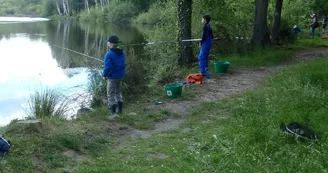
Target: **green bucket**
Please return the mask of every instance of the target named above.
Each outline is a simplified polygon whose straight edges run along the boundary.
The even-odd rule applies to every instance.
[[[182,92],[182,90],[183,84],[179,83],[177,84],[169,84],[164,86],[166,93],[169,98],[176,98],[180,96],[181,96]]]
[[[230,63],[231,62],[225,61],[216,61],[218,62],[214,62],[214,66],[216,74],[217,73],[226,73],[229,67]]]

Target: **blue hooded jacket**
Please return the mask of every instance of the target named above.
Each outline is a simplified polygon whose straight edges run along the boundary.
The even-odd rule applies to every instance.
[[[104,64],[103,77],[105,77],[111,79],[120,79],[124,77],[125,75],[125,55],[123,51],[121,49],[117,48],[111,48],[107,53],[104,58]]]
[[[10,143],[4,139],[5,138],[0,137],[0,157],[2,157],[7,153],[8,153],[11,147]]]

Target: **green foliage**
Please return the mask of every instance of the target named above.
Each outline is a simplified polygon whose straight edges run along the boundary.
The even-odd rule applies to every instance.
[[[286,0],[285,2],[284,0],[283,7],[282,16],[285,20],[289,22],[291,26],[296,25],[298,25],[302,27],[303,28],[308,28],[310,23],[311,23],[311,16],[314,10],[310,7],[312,7],[314,3],[314,0],[305,1],[301,0]]]
[[[102,78],[101,71],[100,69],[98,70],[93,70],[89,73],[88,88],[90,94],[91,92],[92,98],[91,107],[97,107],[103,105],[104,105],[104,100],[106,99],[107,87],[106,80],[105,82]]]
[[[146,64],[141,58],[136,55],[133,49],[129,49],[127,50],[126,51],[126,75],[123,79],[122,88],[123,95],[131,95],[142,94],[146,92],[147,91],[147,87],[146,87],[149,80],[147,75],[146,74],[146,68],[144,64]]]
[[[172,0],[165,0],[163,1],[157,1],[151,6],[147,12],[144,12],[140,14],[139,15],[134,21],[135,23],[150,24],[167,24],[173,22],[174,25],[176,20],[177,22],[177,2]]]
[[[138,10],[134,4],[130,2],[123,2],[119,0],[112,0],[107,7],[107,11],[105,10],[107,14],[107,16],[106,16],[109,20],[109,22],[127,22],[131,20],[132,18],[138,14]]]
[[[80,19],[83,20],[91,21],[96,22],[115,22],[120,23],[129,22],[132,18],[138,14],[138,10],[136,6],[133,3],[129,2],[116,0],[112,0],[112,1],[102,9],[103,8],[91,8],[90,11],[86,10],[80,13]]]
[[[59,118],[64,116],[68,110],[68,103],[61,94],[57,91],[50,89],[43,89],[41,90],[36,92],[30,96],[29,102],[29,106],[30,116],[36,118],[42,118],[40,119],[46,118],[59,117]]]

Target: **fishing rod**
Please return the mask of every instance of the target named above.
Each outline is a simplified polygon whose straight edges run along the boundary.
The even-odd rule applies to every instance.
[[[81,53],[74,50],[73,50],[66,48],[56,45],[53,46],[66,50],[67,50],[80,55],[85,56],[92,59],[100,62],[104,62],[104,61],[94,57]]]
[[[188,42],[192,42],[201,41],[201,39],[184,39],[186,40],[176,41],[165,41],[151,42],[136,44],[125,45],[121,45],[122,47],[129,46],[147,45],[149,45],[164,44],[171,43]],[[74,53],[90,58],[99,62],[104,62],[104,61],[94,57],[84,54],[80,52],[77,52],[77,51],[66,48],[56,45],[53,46],[66,50],[67,50]],[[212,40],[220,40],[220,38],[215,38]]]
[[[120,45],[123,47],[134,46],[149,45],[164,44],[172,43],[187,42],[195,42],[203,40],[201,39],[184,39],[186,40],[176,41],[163,41],[153,42],[149,42],[136,44],[124,45]],[[213,38],[213,40],[220,40],[220,38]]]

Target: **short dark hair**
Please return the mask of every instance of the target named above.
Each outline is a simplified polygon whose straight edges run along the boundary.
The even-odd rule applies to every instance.
[[[209,15],[204,15],[202,18],[206,20],[207,23],[209,23],[211,19],[211,16]]]

